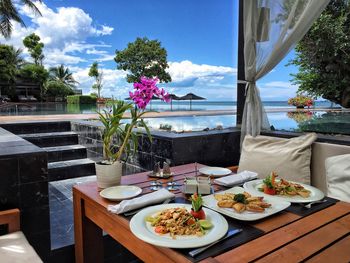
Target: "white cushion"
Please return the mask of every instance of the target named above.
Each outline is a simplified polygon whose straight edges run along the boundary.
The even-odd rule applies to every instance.
[[[312,146],[311,172],[311,185],[315,186],[326,194],[327,192],[327,182],[326,175],[325,160],[330,157],[340,155],[346,154],[350,154],[350,146],[344,145],[325,143],[315,142]]]
[[[338,199],[343,201],[350,202],[350,154],[346,154],[344,155],[340,155],[327,158],[325,162],[327,182],[328,186],[328,191],[327,195]]]
[[[273,171],[277,172],[280,178],[299,182],[309,184],[311,180],[310,166],[311,158],[311,144],[316,140],[317,136],[315,133],[312,133],[289,139],[284,139],[266,136],[258,136],[254,137],[247,135],[243,141],[241,155],[238,172],[245,170],[252,171],[258,173],[259,178],[264,178]]]
[[[0,236],[0,262],[5,263],[22,263],[26,262],[35,263],[41,263],[42,261],[28,242],[24,235],[21,231],[16,232]]]

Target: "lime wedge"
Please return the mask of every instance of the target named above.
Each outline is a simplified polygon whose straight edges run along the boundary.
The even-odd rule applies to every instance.
[[[207,220],[200,220],[198,221],[200,225],[203,229],[209,229],[213,226],[211,222]]]

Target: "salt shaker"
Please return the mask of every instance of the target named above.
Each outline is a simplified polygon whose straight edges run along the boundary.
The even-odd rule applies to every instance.
[[[161,173],[160,163],[158,162],[156,163],[155,164],[153,170],[153,174],[156,175],[160,175]]]
[[[163,175],[167,175],[171,174],[170,165],[166,162],[164,160],[163,165]]]

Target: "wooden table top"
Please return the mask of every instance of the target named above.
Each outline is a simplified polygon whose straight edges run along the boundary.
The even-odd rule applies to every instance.
[[[338,202],[336,204],[305,217],[300,216],[290,212],[283,211],[268,218],[252,222],[251,225],[265,232],[264,235],[228,251],[213,258],[208,258],[203,262],[245,262],[257,260],[262,262],[266,261],[273,262],[293,262],[305,260],[312,262],[324,262],[330,260],[337,262],[350,262],[350,203]],[[116,204],[100,197],[96,182],[91,182],[74,186],[73,193],[94,207],[94,212],[86,209],[85,213],[94,220],[100,222],[104,230],[144,261],[153,261],[155,254],[158,259],[165,259],[176,262],[190,262],[174,250],[166,248],[161,248],[145,243],[134,236],[130,231],[128,218],[109,213],[106,208],[108,204]],[[144,194],[149,192],[150,181],[155,179],[147,176],[148,172],[123,176],[121,185],[136,185],[142,188]],[[174,175],[173,180],[181,184],[186,176],[194,175],[194,163],[171,168]],[[123,237],[109,233],[108,226],[113,223],[124,229]],[[178,196],[183,196],[180,190],[173,192]],[[214,190],[221,190],[220,186],[214,184]],[[148,252],[153,253],[153,257],[148,256]],[[150,248],[146,253],[144,247]],[[164,183],[170,180],[162,179]],[[198,168],[205,166],[198,164]]]

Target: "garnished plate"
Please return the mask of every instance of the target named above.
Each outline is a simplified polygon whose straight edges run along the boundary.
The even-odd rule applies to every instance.
[[[310,191],[310,196],[308,197],[303,197],[298,195],[294,196],[284,195],[270,195],[266,194],[259,190],[259,189],[263,188],[263,181],[261,178],[260,180],[256,180],[248,182],[246,182],[243,186],[247,191],[253,194],[271,198],[278,200],[287,201],[293,203],[307,203],[320,200],[324,198],[324,193],[320,190],[312,186],[300,183],[297,184],[299,184],[305,188],[305,189]],[[276,179],[277,182],[280,179]],[[294,183],[296,182],[291,182]]]
[[[225,235],[228,229],[228,224],[225,218],[218,213],[209,209],[203,208],[206,215],[206,219],[213,225],[210,229],[209,228],[203,236],[189,235],[178,236],[174,239],[168,234],[156,234],[150,222],[146,222],[146,217],[153,216],[157,213],[166,209],[178,207],[185,207],[189,212],[191,209],[191,205],[185,204],[165,204],[163,205],[152,206],[144,209],[137,213],[130,221],[130,228],[133,234],[140,239],[146,242],[157,246],[175,248],[191,248],[205,246],[219,239]]]
[[[203,198],[204,206],[233,218],[244,221],[252,221],[261,219],[272,215],[281,211],[285,209],[291,205],[291,203],[283,200],[278,200],[268,197],[264,197],[264,202],[271,204],[270,208],[266,208],[264,212],[256,212],[244,211],[240,213],[235,211],[233,208],[225,208],[217,206],[218,201],[213,194],[207,196],[201,197]],[[243,193],[246,190],[241,187],[234,187],[227,190],[217,193],[218,194],[230,193],[237,194]],[[263,196],[258,194],[257,194],[247,191],[254,196]]]

